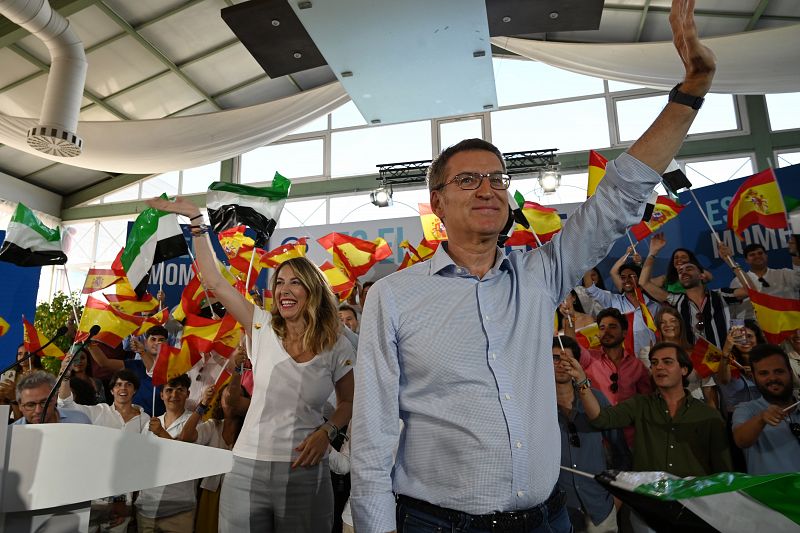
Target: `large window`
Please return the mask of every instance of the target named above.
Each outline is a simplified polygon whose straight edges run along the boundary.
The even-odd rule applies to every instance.
[[[771,131],[775,131],[800,128],[800,96],[800,92],[794,93],[772,94],[766,95],[766,101],[768,109]]]
[[[331,133],[331,176],[336,177],[377,174],[377,164],[432,159],[431,125],[429,121],[425,121],[341,131]]]
[[[685,165],[685,173],[687,177],[692,183],[694,189],[751,175],[755,172],[753,166],[751,157],[742,157],[707,160],[689,160],[683,161]]]
[[[385,207],[377,207],[371,203],[369,194],[330,197],[331,216],[330,223],[354,222],[368,220],[380,220],[419,216],[418,203],[429,203],[430,196],[427,189],[413,189],[413,190],[394,191],[392,198],[392,205]]]
[[[535,61],[499,58],[493,58],[493,64],[495,80],[499,106],[504,106],[590,95],[602,94],[604,90],[603,79],[577,74]]]
[[[246,184],[271,182],[276,171],[290,179],[323,175],[323,139],[312,139],[304,141],[280,143],[262,147],[241,155],[240,182]]]

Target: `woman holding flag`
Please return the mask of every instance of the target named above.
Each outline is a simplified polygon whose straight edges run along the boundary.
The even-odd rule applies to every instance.
[[[271,310],[263,310],[249,301],[225,280],[219,271],[203,216],[196,205],[181,197],[172,202],[159,197],[148,202],[151,207],[185,216],[190,220],[196,257],[202,281],[243,327],[250,341],[249,357],[253,366],[254,386],[252,398],[241,432],[233,449],[234,469],[225,477],[220,498],[219,531],[224,532],[245,531],[306,532],[330,531],[333,519],[333,498],[327,458],[329,444],[350,420],[354,385],[352,370],[355,354],[351,343],[341,335],[335,298],[321,271],[305,257],[290,259],[277,267],[271,281],[273,300]],[[337,408],[328,420],[323,419],[322,410],[326,400],[335,389]]]

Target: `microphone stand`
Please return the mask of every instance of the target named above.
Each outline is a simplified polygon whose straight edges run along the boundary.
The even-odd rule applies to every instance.
[[[32,352],[27,352],[23,357],[23,358],[16,361],[1,371],[0,370],[0,374],[3,374],[14,367],[26,361],[36,355],[51,344],[58,338],[62,336],[68,332],[66,326],[62,326],[56,333],[47,343],[36,350]]]
[[[57,394],[64,379],[69,373],[73,364],[75,355],[81,352],[85,352],[89,356],[88,352],[86,352],[85,345],[102,329],[97,325],[93,325],[86,339],[82,342],[73,344],[73,347],[78,347],[73,353],[66,356],[68,358],[66,366],[59,375],[47,398],[41,414],[39,423],[45,423],[48,408]]]

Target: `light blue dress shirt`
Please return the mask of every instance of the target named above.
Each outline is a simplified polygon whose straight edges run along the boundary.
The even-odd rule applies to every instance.
[[[384,278],[371,287],[360,329],[351,445],[352,479],[351,503],[356,531],[369,533],[395,530],[395,501],[393,492],[472,514],[530,508],[547,500],[559,475],[560,450],[551,349],[555,308],[588,269],[598,263],[627,228],[641,220],[644,201],[661,178],[651,169],[626,153],[607,166],[607,172],[595,195],[568,218],[562,231],[539,250],[506,254],[499,248],[494,266],[481,280],[455,264],[441,245],[432,259]],[[398,416],[405,424],[401,435],[397,422]],[[391,452],[398,446],[396,464]]]

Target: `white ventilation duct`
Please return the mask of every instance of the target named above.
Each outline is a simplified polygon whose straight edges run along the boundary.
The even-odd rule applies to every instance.
[[[69,21],[52,9],[47,0],[0,0],[0,13],[37,37],[47,46],[51,57],[50,73],[47,81],[39,124],[28,130],[27,143],[38,151],[57,156],[72,157],[81,155],[83,140],[77,136],[77,127],[87,68],[87,62],[82,43],[75,33],[69,28]]]

